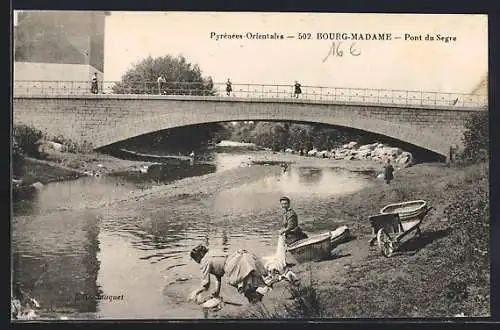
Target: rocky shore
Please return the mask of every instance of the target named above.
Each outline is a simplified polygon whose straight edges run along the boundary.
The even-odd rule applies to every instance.
[[[338,160],[369,160],[380,163],[385,161],[387,159],[391,159],[391,161],[401,167],[407,167],[414,164],[414,158],[411,153],[396,147],[391,147],[385,144],[379,143],[360,145],[356,142],[353,141],[331,150],[322,150],[314,149],[304,152],[294,150],[290,148],[286,149],[285,152],[293,154],[297,154],[306,155],[310,157],[328,158]]]

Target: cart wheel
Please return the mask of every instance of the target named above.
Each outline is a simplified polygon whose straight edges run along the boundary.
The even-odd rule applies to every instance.
[[[383,256],[387,257],[391,256],[394,250],[393,244],[390,237],[386,231],[382,228],[378,230],[377,236],[377,240],[378,246]]]

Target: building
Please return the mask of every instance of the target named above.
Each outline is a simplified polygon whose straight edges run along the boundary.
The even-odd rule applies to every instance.
[[[82,81],[82,88],[87,89],[88,83],[94,73],[97,73],[99,80],[102,81],[104,69],[104,33],[106,12],[92,11],[16,11],[14,21],[14,81],[43,81],[47,82]]]

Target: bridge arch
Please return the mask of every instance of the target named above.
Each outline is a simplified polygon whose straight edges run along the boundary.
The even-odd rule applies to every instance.
[[[358,130],[377,134],[408,143],[444,156],[448,153],[448,148],[442,148],[442,141],[439,136],[429,135],[423,135],[421,130],[408,124],[403,125],[378,119],[360,119],[355,122],[351,122],[338,118],[332,118],[320,121],[312,116],[298,120],[282,119],[271,118],[271,116],[247,117],[243,119],[222,117],[215,115],[212,118],[194,119],[181,125],[173,123],[168,116],[159,117],[149,125],[144,126],[142,120],[138,120],[131,123],[131,129],[125,133],[120,129],[114,129],[110,131],[106,137],[106,141],[110,144],[122,141],[131,138],[163,130],[187,126],[225,122],[238,121],[259,121],[288,122],[315,124],[322,124],[345,128],[350,128]],[[106,145],[101,145],[97,147],[102,147]]]
[[[371,132],[406,142],[431,151],[446,156],[451,145],[460,145],[464,129],[464,119],[474,112],[483,111],[478,108],[455,108],[451,106],[435,106],[355,103],[351,102],[277,99],[263,99],[191,96],[117,95],[64,95],[60,96],[14,96],[14,122],[30,124],[54,134],[61,134],[78,142],[87,141],[97,148],[144,134],[176,127],[208,123],[251,120],[256,121],[287,121],[320,123]]]

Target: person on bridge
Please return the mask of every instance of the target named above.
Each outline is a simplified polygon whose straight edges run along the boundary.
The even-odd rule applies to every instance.
[[[198,245],[190,251],[190,256],[196,263],[200,264],[201,272],[201,286],[190,294],[188,301],[196,301],[197,295],[210,289],[210,274],[216,277],[216,288],[212,295],[214,297],[219,297],[222,277],[226,276],[230,285],[236,287],[238,292],[244,295],[250,303],[256,303],[261,301],[264,295],[269,289],[265,282],[267,275],[267,271],[260,258],[254,254],[242,249],[227,255],[223,253],[211,252],[203,245]]]
[[[280,198],[280,204],[283,211],[282,218],[282,223],[283,229],[280,230],[280,235],[285,235],[285,242],[287,246],[297,241],[304,239],[309,237],[300,229],[298,222],[298,217],[295,211],[291,207],[291,203],[289,198],[285,196]]]
[[[98,94],[98,82],[97,73],[94,73],[93,78],[92,76],[91,87],[91,93],[96,94]]]
[[[229,78],[228,77],[226,84],[226,90],[227,96],[230,96],[230,94],[232,91],[232,84]]]
[[[158,94],[160,95],[164,93],[164,87],[167,81],[164,75],[160,75],[157,80],[158,88]]]
[[[393,171],[394,173],[394,168],[390,162],[390,161],[389,157],[386,161],[386,163],[384,166],[384,180],[385,180],[388,185],[394,178]]]
[[[297,99],[302,92],[301,88],[301,84],[296,81],[295,80],[294,89],[294,95]]]

